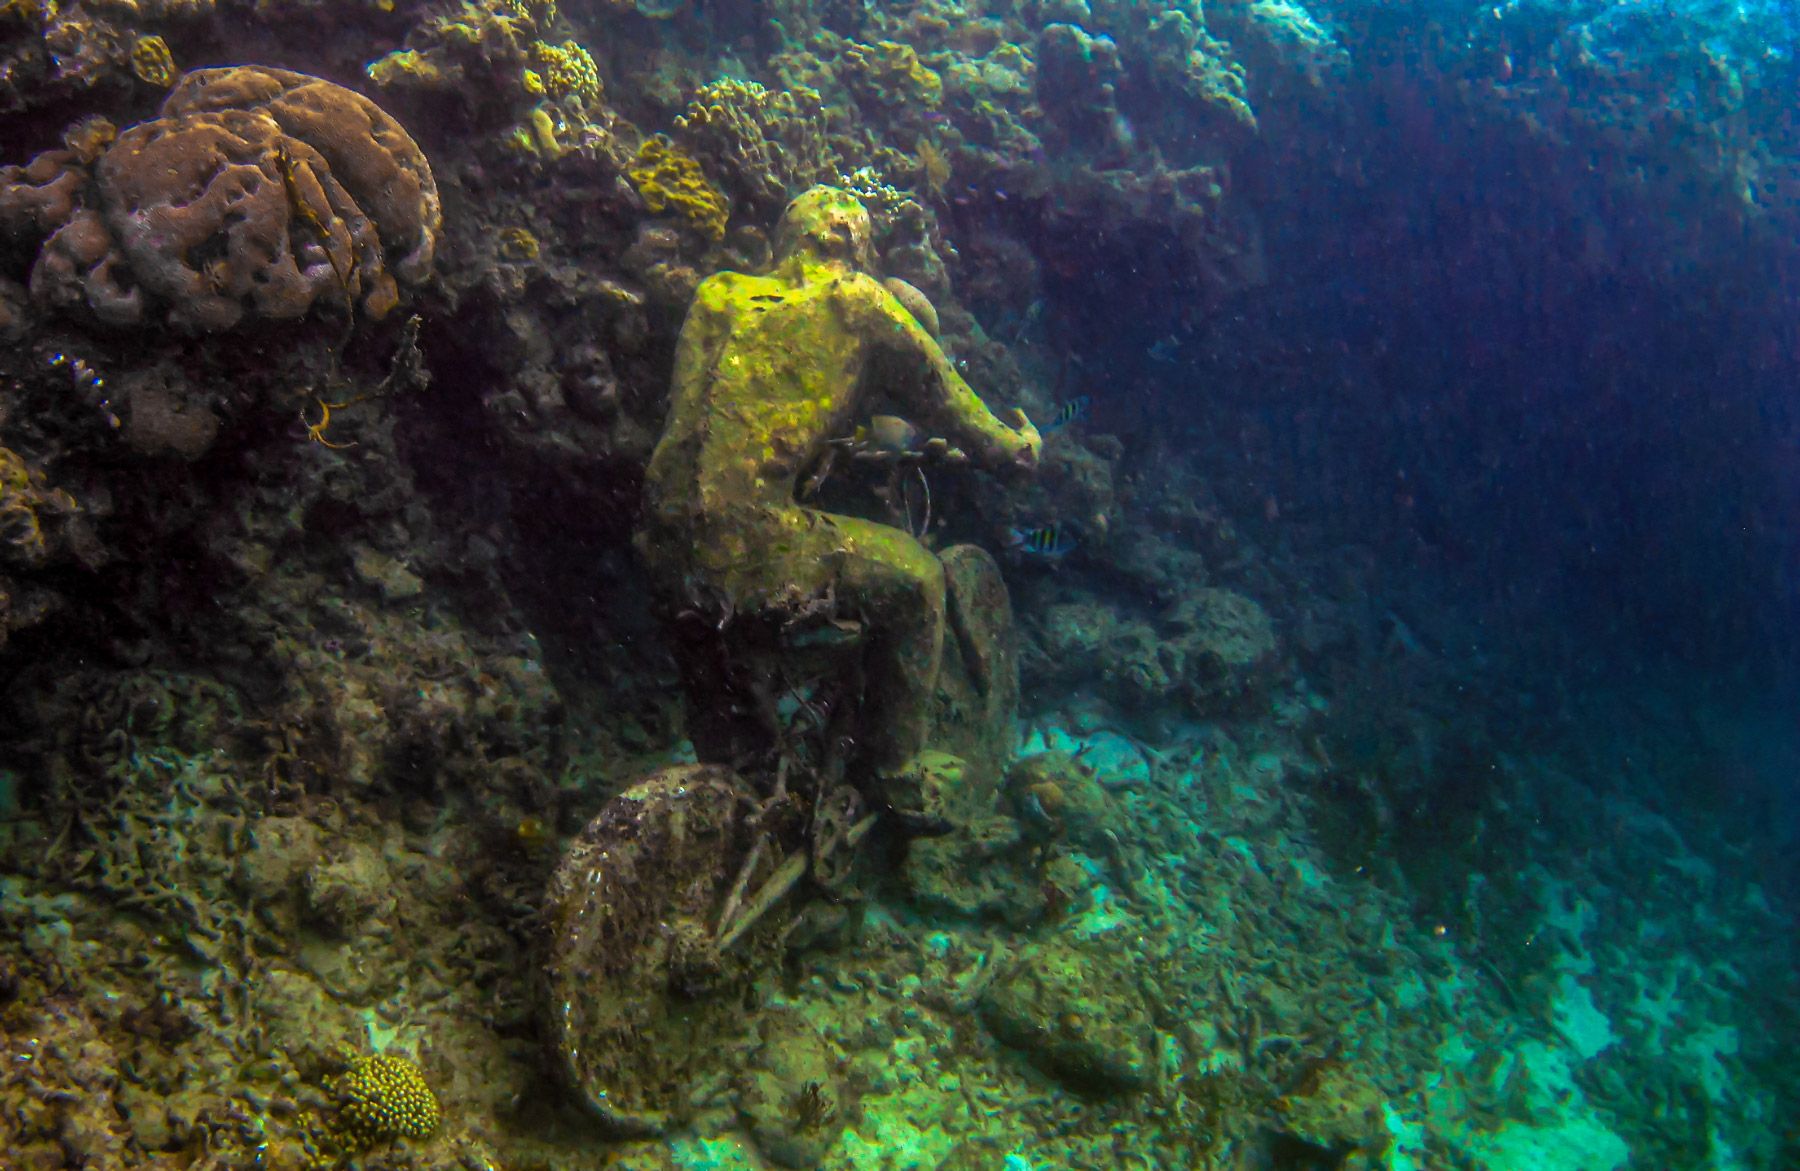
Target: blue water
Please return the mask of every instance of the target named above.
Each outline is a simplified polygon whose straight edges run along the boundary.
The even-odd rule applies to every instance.
[[[1800,1166],[1800,933],[1800,8],[1791,0],[896,0],[398,0],[334,7],[0,5],[0,1168],[1005,1169],[1787,1171]]]

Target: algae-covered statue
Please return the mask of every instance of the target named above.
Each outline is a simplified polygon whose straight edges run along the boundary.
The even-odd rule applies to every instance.
[[[854,635],[864,679],[857,755],[880,774],[901,773],[924,745],[945,626],[945,570],[930,549],[899,528],[800,506],[796,483],[835,439],[847,435],[878,394],[894,402],[924,431],[944,438],[987,467],[1034,467],[1042,439],[1021,413],[1017,429],[998,420],[963,379],[932,335],[869,270],[873,259],[870,216],[856,198],[841,190],[817,186],[792,201],[778,226],[775,264],[766,276],[719,272],[701,283],[679,338],[669,420],[649,465],[639,545],[672,615],[704,613],[706,626],[795,627],[817,614]],[[703,758],[730,760],[773,720],[770,695],[746,705],[743,675],[760,669],[739,653],[720,663],[717,651],[698,651],[680,646],[694,719],[693,736]],[[749,657],[784,654],[780,639],[754,646]]]

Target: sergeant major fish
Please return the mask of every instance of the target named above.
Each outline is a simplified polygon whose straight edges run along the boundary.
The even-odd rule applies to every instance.
[[[1052,418],[1042,430],[1047,434],[1085,417],[1091,405],[1091,397],[1085,393],[1068,400],[1061,405]]]
[[[1005,544],[1008,551],[1024,557],[1058,560],[1074,550],[1077,543],[1060,521],[1026,530],[1014,528],[1009,531]]]

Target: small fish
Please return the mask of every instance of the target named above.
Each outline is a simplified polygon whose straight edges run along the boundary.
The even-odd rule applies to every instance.
[[[796,649],[811,647],[836,647],[855,642],[862,637],[864,630],[862,623],[847,620],[832,620],[823,625],[806,630],[785,638],[785,646]]]
[[[553,828],[541,818],[534,816],[524,816],[511,827],[511,838],[515,847],[526,853],[537,853],[555,844],[555,833]]]
[[[1177,335],[1171,334],[1152,345],[1147,352],[1150,359],[1155,362],[1163,364],[1174,364],[1178,359],[1181,343]]]
[[[1047,303],[1045,299],[1040,297],[1032,301],[1020,316],[1018,324],[1013,333],[1013,342],[1022,341],[1027,332],[1042,319]]]
[[[1042,431],[1046,433],[1052,432],[1085,417],[1091,405],[1091,397],[1086,394],[1081,394],[1063,403]]]
[[[834,470],[839,447],[827,447],[808,476],[804,480],[797,493],[797,499],[805,500],[815,496]]]
[[[871,417],[865,426],[858,428],[857,445],[870,449],[898,454],[916,449],[920,433],[918,428],[903,418],[892,415],[876,415]]]
[[[1015,528],[1009,531],[1005,547],[1010,551],[1024,556],[1045,558],[1054,560],[1065,556],[1076,547],[1076,540],[1066,532],[1061,522],[1053,523],[1027,530]]]

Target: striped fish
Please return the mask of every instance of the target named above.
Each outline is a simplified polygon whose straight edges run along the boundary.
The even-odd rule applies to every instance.
[[[1055,431],[1086,416],[1091,404],[1091,396],[1082,394],[1068,400],[1061,405],[1047,425],[1043,429],[1046,433]]]
[[[1030,529],[1011,528],[1006,541],[1008,551],[1024,556],[1037,558],[1058,559],[1065,556],[1075,548],[1077,543],[1059,521],[1050,524]]]

